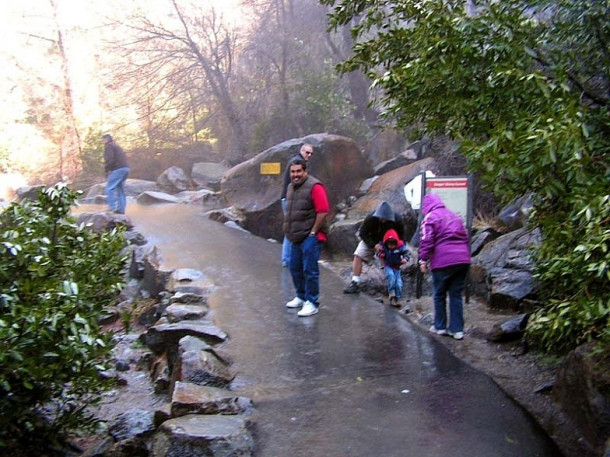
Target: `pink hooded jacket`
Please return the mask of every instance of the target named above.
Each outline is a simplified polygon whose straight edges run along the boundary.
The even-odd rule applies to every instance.
[[[423,218],[420,229],[419,260],[429,262],[432,270],[458,265],[471,263],[469,237],[459,216],[447,209],[439,196],[435,194],[427,194],[424,198],[422,209]]]

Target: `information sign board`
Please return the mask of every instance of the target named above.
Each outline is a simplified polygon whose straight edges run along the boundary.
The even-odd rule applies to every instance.
[[[260,174],[263,175],[279,175],[280,173],[281,167],[279,162],[270,162],[266,163],[264,162],[260,164]]]
[[[469,189],[467,177],[443,177],[425,177],[426,193],[433,193],[439,195],[442,199],[446,207],[461,217],[465,227],[469,227],[470,218],[469,217]]]

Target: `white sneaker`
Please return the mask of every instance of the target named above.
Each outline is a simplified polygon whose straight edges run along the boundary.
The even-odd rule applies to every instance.
[[[295,297],[294,299],[286,303],[286,307],[291,308],[297,308],[301,306],[306,302],[298,297]]]
[[[447,333],[455,339],[458,340],[462,340],[464,336],[464,333],[462,332],[449,332]]]
[[[445,329],[440,329],[440,330],[435,328],[433,324],[429,329],[429,331],[438,335],[445,335],[447,334],[447,330]]]
[[[305,317],[313,315],[318,313],[318,309],[315,305],[308,301],[306,301],[303,306],[303,308],[296,314],[300,317]]]

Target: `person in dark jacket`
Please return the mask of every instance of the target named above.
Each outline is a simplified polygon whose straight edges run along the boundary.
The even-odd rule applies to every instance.
[[[314,149],[312,145],[308,143],[304,143],[301,147],[298,153],[289,159],[287,163],[288,164],[295,159],[301,158],[308,161],[314,153]],[[284,176],[283,187],[281,197],[281,204],[283,213],[286,214],[286,194],[291,181],[289,166],[287,164]],[[288,267],[290,264],[290,254],[291,246],[288,238],[284,237],[283,241],[281,259],[283,267]]]
[[[119,145],[115,143],[111,135],[105,134],[101,137],[104,144],[104,150],[105,170],[107,177],[106,190],[107,200],[109,211],[120,214],[124,214],[126,209],[126,197],[124,187],[126,181],[129,174],[129,169],[125,153]]]
[[[381,245],[382,249],[376,253],[382,263],[386,277],[389,301],[392,306],[396,307],[400,306],[399,301],[402,297],[403,280],[400,267],[408,262],[409,257],[409,253],[403,240],[398,237],[397,233],[394,229],[390,229],[385,233]]]
[[[426,194],[421,208],[423,217],[420,228],[419,259],[420,270],[423,274],[431,270],[433,279],[435,316],[434,325],[429,328],[431,332],[441,335],[449,335],[458,340],[462,339],[464,335],[463,301],[462,296],[465,282],[471,261],[469,237],[460,216],[447,209],[440,196],[433,194]],[[447,326],[446,294],[449,294],[449,325]]]
[[[360,228],[358,233],[360,241],[355,251],[352,264],[352,276],[350,284],[342,291],[347,294],[354,294],[359,293],[361,279],[360,277],[364,263],[370,264],[374,261],[375,253],[381,249],[380,241],[388,229],[394,229],[397,233],[400,239],[404,239],[404,224],[396,217],[394,212],[388,203],[384,201],[380,203],[376,210],[365,218]]]
[[[308,174],[306,160],[302,158],[292,159],[289,164],[291,183],[287,192],[287,206],[283,226],[284,234],[291,241],[290,270],[296,291],[296,297],[285,305],[289,308],[303,307],[297,314],[301,317],[311,316],[318,313],[320,289],[319,282],[319,260],[322,243],[326,241],[327,226],[326,217],[329,211],[329,203],[324,185],[316,178]]]

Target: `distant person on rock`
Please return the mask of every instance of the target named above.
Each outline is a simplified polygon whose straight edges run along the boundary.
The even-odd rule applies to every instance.
[[[329,203],[324,185],[316,178],[308,174],[307,167],[307,160],[301,157],[290,160],[289,166],[291,183],[288,187],[286,198],[286,209],[283,226],[284,233],[291,243],[290,262],[290,270],[296,291],[296,297],[287,303],[285,307],[292,308],[303,307],[297,314],[301,317],[311,316],[318,313],[320,290],[319,278],[320,274],[318,264],[322,243],[326,241],[327,226],[326,217],[329,211]]]
[[[469,238],[460,216],[447,209],[441,198],[435,194],[427,194],[424,198],[422,208],[423,217],[420,228],[419,257],[420,272],[425,273],[431,270],[433,279],[434,297],[434,324],[430,327],[430,331],[439,335],[449,335],[458,340],[463,339],[464,334],[463,301],[462,296],[465,282],[471,261]],[[446,300],[447,293],[449,297],[449,324],[447,327]]]
[[[394,229],[400,239],[404,239],[404,226],[402,222],[397,219],[394,212],[388,203],[384,201],[378,206],[376,210],[365,218],[360,228],[358,233],[360,240],[355,250],[352,265],[352,276],[350,284],[344,289],[344,293],[349,294],[355,294],[360,292],[360,286],[363,263],[371,264],[374,261],[375,253],[382,249],[380,242],[385,234],[390,229]]]
[[[397,233],[394,229],[389,229],[385,234],[381,243],[382,249],[376,253],[382,264],[385,273],[388,290],[388,294],[390,305],[396,307],[400,306],[399,300],[402,298],[402,293],[403,283],[401,271],[401,266],[407,263],[410,257],[404,241],[400,239]]]
[[[283,213],[286,214],[286,198],[288,187],[291,182],[290,172],[288,164],[294,159],[301,158],[308,161],[314,153],[314,149],[312,145],[308,143],[304,143],[301,147],[299,153],[296,154],[288,160],[285,172],[282,192],[281,197],[281,204]],[[291,247],[289,239],[284,235],[283,242],[281,259],[283,267],[289,267],[290,263],[290,255]]]
[[[107,176],[106,191],[108,207],[110,212],[121,214],[125,214],[126,206],[126,197],[124,187],[126,181],[129,174],[129,168],[124,150],[113,140],[112,135],[105,134],[101,137],[104,144],[104,149],[105,171]]]

